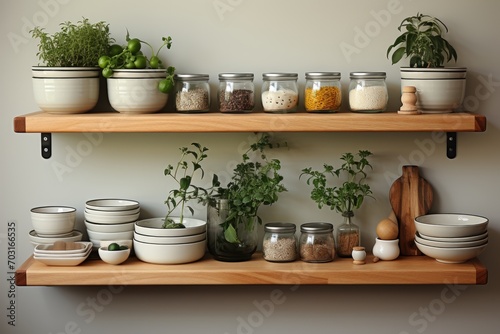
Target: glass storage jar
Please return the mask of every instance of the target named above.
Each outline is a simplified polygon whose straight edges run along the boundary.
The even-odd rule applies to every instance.
[[[350,110],[354,112],[381,112],[386,110],[388,99],[388,92],[385,80],[386,76],[385,72],[350,72],[349,101]]]
[[[298,73],[263,73],[262,96],[261,95],[263,109],[265,112],[280,113],[284,113],[295,112],[297,108],[299,95],[297,82],[298,78]]]
[[[296,260],[297,256],[297,246],[295,234],[296,228],[295,224],[278,222],[274,223],[269,223],[265,224],[264,229],[265,233],[264,233],[262,249],[264,259],[271,262],[290,262]]]
[[[308,112],[334,112],[339,110],[342,100],[340,79],[342,75],[338,72],[307,72],[305,75],[306,80],[305,91],[305,110]]]
[[[335,256],[335,245],[333,233],[333,225],[329,223],[314,222],[310,223],[305,223],[300,226],[301,233],[299,243],[299,252],[301,260],[307,262],[329,262],[333,260]]]
[[[251,112],[254,108],[254,85],[253,80],[255,76],[251,73],[221,73],[219,76],[219,88],[218,92],[219,112]]]
[[[209,75],[205,74],[177,74],[174,76],[176,91],[176,110],[180,112],[208,112],[210,108],[210,98]]]

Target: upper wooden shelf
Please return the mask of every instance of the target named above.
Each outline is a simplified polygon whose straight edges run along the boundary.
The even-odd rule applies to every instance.
[[[486,116],[468,113],[401,115],[395,112],[376,113],[372,114],[344,112],[336,113],[304,113],[275,114],[259,112],[240,114],[232,114],[216,112],[191,114],[169,113],[139,114],[126,114],[115,112],[100,113],[96,112],[69,115],[51,114],[42,111],[15,117],[14,122],[14,131],[20,133],[62,133],[85,132],[366,132],[429,132],[433,131],[456,132],[481,132],[486,130]]]
[[[131,285],[293,285],[301,284],[308,285],[375,285],[386,284],[399,285],[422,284],[464,284],[473,285],[486,284],[488,277],[487,270],[477,258],[461,264],[444,264],[426,256],[413,256],[401,257],[393,261],[379,261],[374,264],[372,255],[368,255],[366,265],[354,265],[351,258],[338,258],[328,263],[308,263],[301,261],[282,263],[266,262],[258,252],[249,262],[221,262],[213,259],[208,255],[198,262],[176,265],[156,265],[143,262],[134,257],[129,258],[126,262],[120,265],[109,265],[98,259],[89,259],[77,266],[67,267],[47,266],[30,257],[16,272],[16,284],[22,286],[104,285],[112,284]]]

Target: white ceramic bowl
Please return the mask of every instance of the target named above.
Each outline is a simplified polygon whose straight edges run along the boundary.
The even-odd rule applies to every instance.
[[[199,234],[206,231],[207,222],[199,219],[191,218],[184,218],[183,222],[186,228],[172,229],[166,229],[161,227],[164,222],[164,218],[149,218],[151,219],[140,220],[135,223],[135,232],[144,235],[157,237],[159,236],[168,237],[185,236]],[[176,221],[179,221],[178,217],[173,219]]]
[[[446,263],[461,263],[474,258],[481,254],[487,246],[487,243],[482,245],[473,247],[457,248],[450,248],[434,247],[415,242],[418,249],[424,254],[435,259],[439,262]]]
[[[117,243],[117,244],[126,246],[130,249],[132,249],[133,245],[133,243],[131,239],[126,239],[128,240],[103,240],[99,242],[100,246],[98,247],[107,247],[112,243]]]
[[[140,213],[140,207],[138,207],[133,209],[127,210],[118,210],[114,211],[104,210],[97,210],[89,208],[85,208],[85,213],[94,214],[92,215],[106,216],[104,217],[110,216],[131,215]]]
[[[122,263],[126,261],[130,254],[131,250],[128,246],[127,249],[121,250],[108,250],[108,246],[102,246],[98,249],[98,253],[101,259],[105,262],[113,265],[117,265]]]
[[[133,231],[134,229],[134,222],[118,224],[102,224],[85,221],[85,225],[87,229],[87,231],[104,232],[118,232]]]
[[[133,237],[133,231],[113,232],[99,232],[88,230],[87,231],[89,238],[90,239],[95,241],[108,240],[131,240]]]
[[[140,204],[136,200],[122,199],[94,199],[86,202],[85,207],[87,209],[97,210],[102,211],[116,211],[131,210],[139,208]]]
[[[430,236],[417,232],[420,237],[429,240],[445,242],[461,242],[474,241],[486,238],[488,237],[488,231],[478,235],[462,237],[438,237]]]
[[[133,240],[135,253],[138,259],[144,262],[156,264],[179,264],[193,262],[199,260],[204,256],[206,249],[206,238],[205,240],[193,243],[179,244],[170,245],[146,243],[135,240]]]
[[[198,234],[186,236],[167,237],[143,235],[136,232],[134,232],[134,239],[141,242],[157,244],[179,244],[196,242],[203,241],[206,237],[206,232]]]
[[[77,230],[73,230],[71,234],[69,236],[61,237],[42,237],[38,236],[34,229],[29,232],[29,237],[31,242],[35,246],[42,244],[44,245],[49,244],[54,244],[54,242],[59,241],[81,241],[83,236],[81,232]]]
[[[30,212],[32,224],[34,229],[38,235],[48,236],[57,235],[61,235],[69,233],[74,229],[76,221],[76,209],[72,207],[60,206],[44,206],[40,207],[31,208]]]
[[[488,238],[487,237],[482,239],[471,241],[454,242],[452,241],[438,241],[430,240],[423,238],[417,233],[415,236],[415,241],[427,246],[447,248],[457,248],[472,247],[479,246],[488,242]]]
[[[118,224],[134,222],[139,218],[140,213],[131,214],[125,215],[110,215],[92,214],[85,211],[84,214],[85,220],[93,223],[104,224]]]
[[[437,237],[464,237],[478,235],[487,231],[488,219],[480,216],[465,214],[450,214],[445,213],[441,214],[430,214],[417,217],[414,219],[416,229],[420,234]]]
[[[32,69],[32,78],[34,97],[37,104],[41,110],[49,113],[64,114],[74,114],[86,112],[94,108],[98,102],[99,96],[99,68],[92,68],[70,67],[66,68],[56,67],[42,67],[34,66]]]

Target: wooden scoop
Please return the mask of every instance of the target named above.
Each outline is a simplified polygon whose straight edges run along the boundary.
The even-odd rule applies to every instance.
[[[433,193],[432,186],[424,179],[419,174],[419,170],[417,166],[403,166],[402,171],[402,176],[395,181],[390,189],[389,196],[390,202],[399,224],[399,242],[401,255],[422,255],[416,246],[414,240],[416,230],[414,222],[415,217],[426,214],[431,209],[433,198]]]

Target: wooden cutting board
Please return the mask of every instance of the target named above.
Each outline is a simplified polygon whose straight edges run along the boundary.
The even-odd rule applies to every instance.
[[[395,181],[390,188],[389,197],[392,208],[398,219],[399,229],[399,237],[400,251],[401,255],[422,255],[416,246],[414,240],[416,230],[414,222],[415,217],[428,213],[432,205],[433,197],[433,191],[432,187],[426,180],[421,177],[417,166],[402,166],[402,176]]]

